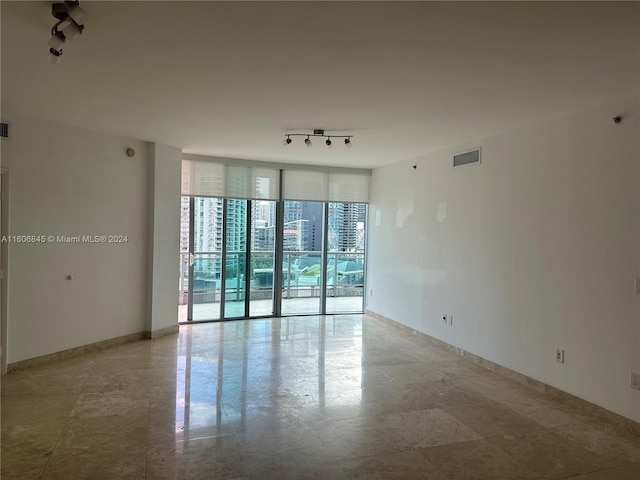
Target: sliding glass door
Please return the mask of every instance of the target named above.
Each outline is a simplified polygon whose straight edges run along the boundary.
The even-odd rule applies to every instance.
[[[247,245],[248,232],[247,225],[248,200],[228,199],[224,201],[225,207],[224,217],[225,233],[225,255],[224,284],[224,318],[230,319],[246,317],[247,261],[248,250]]]
[[[275,251],[275,201],[227,199],[225,203],[225,272],[224,319],[268,316],[272,316],[274,311],[274,287],[273,283]]]
[[[181,250],[180,255],[180,322],[209,321],[273,316],[277,312],[282,316],[334,313],[356,313],[364,311],[366,204],[352,203],[296,201],[276,201],[190,196],[184,196],[182,200]]]
[[[326,261],[327,280],[326,285],[326,313],[339,313],[362,312],[364,308],[365,237],[366,229],[367,205],[359,203],[328,203],[328,233],[327,237],[328,249]]]
[[[266,316],[274,315],[274,291],[273,280],[275,252],[275,205],[273,201],[200,197],[182,197],[181,253],[180,257],[180,321],[204,321]]]
[[[286,201],[284,205],[283,252],[282,268],[283,272],[282,315],[317,314],[321,313],[321,297],[323,281],[322,256],[322,250],[324,226],[324,210],[322,202]]]
[[[251,248],[250,261],[250,271],[249,292],[250,296],[248,317],[272,316],[274,312],[274,303],[275,299],[274,292],[275,256],[276,246],[276,201],[255,200],[251,202],[250,217],[250,244]]]
[[[220,304],[221,298],[223,207],[223,199],[203,197],[182,197],[181,204],[181,233],[180,244],[181,248],[179,298],[179,321],[188,321],[216,320],[221,318]]]

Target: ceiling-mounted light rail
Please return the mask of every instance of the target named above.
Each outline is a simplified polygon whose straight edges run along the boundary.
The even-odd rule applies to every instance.
[[[52,27],[51,34],[51,38],[48,43],[51,56],[51,62],[55,64],[60,62],[62,54],[62,47],[69,42],[75,40],[84,31],[84,24],[87,18],[86,12],[79,7],[79,1],[75,0],[67,0],[67,1],[52,4],[52,15],[59,21]]]
[[[313,132],[308,134],[304,133],[289,133],[285,134],[285,138],[283,142],[284,145],[290,145],[292,141],[291,137],[299,136],[306,137],[304,142],[307,147],[311,147],[312,145],[311,137],[319,137],[326,138],[325,144],[330,148],[333,146],[332,138],[344,138],[344,143],[349,149],[352,145],[351,138],[353,138],[353,135],[333,135],[325,134],[325,131],[321,129],[315,129]]]

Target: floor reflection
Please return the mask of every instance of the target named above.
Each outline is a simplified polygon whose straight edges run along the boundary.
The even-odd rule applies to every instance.
[[[243,431],[254,427],[303,424],[325,416],[327,409],[359,405],[362,398],[362,349],[363,329],[362,316],[353,316],[296,318],[238,321],[183,327],[178,340],[176,387],[176,439],[193,439],[212,436],[212,431],[224,432],[226,426],[234,431]]]
[[[220,480],[271,480],[395,478],[436,480],[564,478],[634,480],[640,479],[640,438],[581,410],[470,363],[421,337],[361,315],[239,321],[181,326],[180,334],[114,347],[107,350],[20,371],[2,377],[2,430],[0,475],[3,479],[82,480],[131,479],[149,480],[215,479]]]

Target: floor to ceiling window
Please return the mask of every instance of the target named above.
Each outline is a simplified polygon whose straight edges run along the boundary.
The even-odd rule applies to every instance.
[[[271,316],[362,312],[364,307],[366,203],[350,201],[368,195],[368,176],[307,171],[285,171],[259,167],[228,165],[211,162],[186,161],[183,165],[183,187],[181,227],[179,297],[181,322],[222,320]]]
[[[321,312],[322,258],[323,223],[323,202],[284,201],[283,251],[282,268],[284,275],[284,283],[282,295],[282,315],[309,314],[317,314]]]
[[[276,201],[253,200],[251,203],[250,236],[251,253],[250,258],[250,279],[249,286],[250,292],[249,317],[270,316],[274,314],[274,282],[276,239],[275,223],[276,217]]]
[[[360,203],[328,203],[328,250],[326,264],[327,277],[326,304],[326,313],[342,313],[361,312],[364,308],[365,229],[368,205]]]

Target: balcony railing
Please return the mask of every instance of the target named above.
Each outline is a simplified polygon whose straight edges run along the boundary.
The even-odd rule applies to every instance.
[[[317,251],[285,251],[283,261],[283,298],[320,297],[322,254]],[[364,282],[364,252],[328,252],[327,256],[326,297],[362,297]],[[222,254],[218,252],[201,252],[193,254],[194,270],[194,304],[201,303],[220,302],[222,283]],[[274,252],[251,252],[250,277],[250,295],[252,300],[271,298],[273,286],[274,260]],[[245,273],[245,252],[231,251],[226,254],[227,277],[224,283],[226,299],[243,300],[246,284]],[[180,255],[180,270],[179,293],[180,304],[186,304],[188,300],[189,253],[183,252]]]

